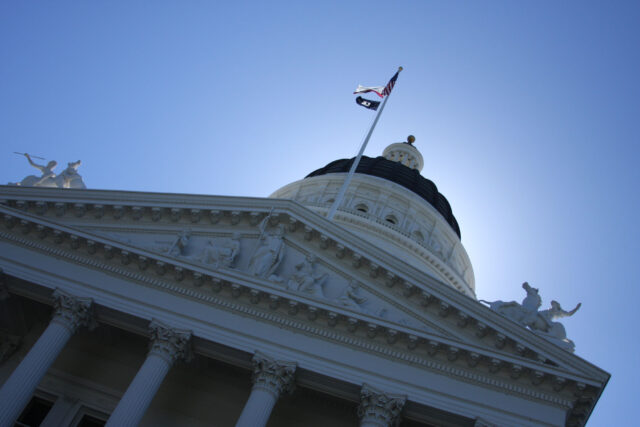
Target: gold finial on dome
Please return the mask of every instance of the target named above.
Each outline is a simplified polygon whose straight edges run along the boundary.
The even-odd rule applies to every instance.
[[[411,145],[415,142],[415,136],[411,135],[410,134],[407,138],[407,143]]]

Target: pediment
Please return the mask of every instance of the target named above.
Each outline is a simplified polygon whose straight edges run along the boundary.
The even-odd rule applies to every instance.
[[[173,269],[179,282],[188,275],[198,291],[206,292],[224,282],[229,283],[234,297],[245,294],[254,305],[261,298],[277,308],[278,301],[287,301],[290,315],[304,307],[311,322],[319,315],[336,331],[354,335],[344,342],[370,340],[389,350],[383,350],[411,363],[454,365],[463,373],[480,367],[491,374],[516,379],[524,372],[559,383],[592,384],[591,377],[606,378],[607,374],[492,311],[441,282],[386,254],[374,246],[294,202],[286,200],[167,195],[113,192],[25,189],[3,189],[5,219],[25,227],[22,239],[39,239],[30,230],[37,228],[59,230],[60,235],[69,236],[69,247],[86,248],[85,256],[103,257],[114,251],[121,257],[135,260],[141,271],[136,277],[156,274],[154,269],[146,270],[146,263]],[[207,277],[212,283],[208,289],[201,284]],[[101,250],[92,255],[92,246],[101,245]],[[183,244],[178,241],[186,233],[188,237]]]
[[[190,227],[173,226],[168,229],[148,229],[142,232],[135,228],[120,227],[116,230],[103,226],[81,226],[84,231],[120,242],[132,248],[138,248],[180,261],[198,265],[212,273],[220,271],[233,272],[250,282],[255,278],[263,280],[275,290],[297,296],[301,296],[348,311],[450,338],[454,337],[444,329],[413,313],[405,311],[401,305],[376,291],[370,284],[317,250],[314,245],[285,231],[281,237],[275,236],[278,228],[269,225],[262,234],[256,228],[230,227],[222,223],[219,227],[208,226],[206,230]]]

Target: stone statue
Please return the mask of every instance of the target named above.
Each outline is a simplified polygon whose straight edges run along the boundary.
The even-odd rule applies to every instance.
[[[521,304],[514,301],[507,302],[501,301],[488,302],[483,300],[478,301],[487,303],[491,309],[508,318],[529,328],[533,331],[541,335],[568,350],[573,351],[575,346],[573,342],[566,337],[566,332],[563,325],[554,321],[558,319],[571,316],[580,308],[581,304],[578,304],[572,311],[565,311],[557,301],[552,301],[550,309],[539,311],[541,304],[541,297],[539,296],[538,289],[532,287],[525,281],[522,286],[527,293]]]
[[[283,238],[284,234],[284,225],[279,225],[274,232],[270,233],[265,230],[270,216],[266,216],[259,226],[261,232],[258,244],[249,262],[248,271],[253,275],[261,278],[280,282],[282,280],[274,274],[283,260],[285,247]]]
[[[571,316],[581,307],[581,303],[578,303],[576,307],[570,311],[565,311],[557,301],[552,300],[550,309],[540,311],[534,325],[529,327],[539,333],[543,333],[549,337],[552,340],[562,344],[559,344],[574,351],[573,350],[575,346],[573,342],[567,338],[565,329],[563,325],[555,320]]]
[[[82,161],[69,163],[66,169],[59,175],[54,172],[57,162],[53,160],[48,162],[46,166],[40,165],[34,162],[29,154],[22,153],[27,159],[30,165],[42,172],[40,177],[33,175],[28,176],[18,183],[9,183],[9,185],[42,187],[63,188],[78,188],[82,189],[86,188],[81,176],[76,172]]]
[[[174,256],[181,256],[185,255],[186,251],[186,247],[188,246],[191,236],[191,229],[182,230],[168,251],[168,254]]]
[[[215,268],[222,267],[232,267],[240,251],[240,233],[234,232],[231,239],[227,239],[222,245],[215,246],[212,240],[209,240],[206,247],[202,251],[200,261],[206,264],[213,264]]]
[[[78,167],[81,165],[81,160],[74,162],[70,162],[65,170],[57,177],[56,181],[59,187],[66,188],[70,188],[85,189],[86,187],[83,181],[81,176],[77,172]]]
[[[290,290],[303,292],[311,294],[315,296],[324,298],[324,294],[322,288],[322,284],[327,277],[327,273],[319,274],[314,274],[315,264],[317,259],[314,255],[310,254],[306,256],[304,261],[295,266],[296,271],[291,276],[287,284],[287,288]]]
[[[337,302],[344,306],[361,310],[363,308],[361,307],[367,300],[367,298],[360,295],[360,287],[359,283],[355,280],[351,280],[340,296],[338,297]]]

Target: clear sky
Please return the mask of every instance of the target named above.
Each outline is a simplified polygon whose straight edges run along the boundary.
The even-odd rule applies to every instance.
[[[200,1],[26,2],[0,1],[0,182],[16,181],[36,171],[13,151],[24,151],[63,163],[82,159],[80,172],[89,188],[264,197],[331,161],[354,156],[374,113],[356,105],[352,93],[357,85],[384,85],[401,64],[404,68],[365,155],[379,156],[385,146],[413,134],[426,162],[422,174],[435,182],[450,202],[475,269],[478,298],[521,301],[523,280],[539,288],[545,307],[555,298],[567,309],[582,301],[580,312],[563,322],[580,355],[613,375],[589,422],[591,426],[627,425],[637,413],[639,372],[638,291],[640,183],[638,160],[640,128],[640,2],[571,1],[499,2],[364,1],[216,2]]]

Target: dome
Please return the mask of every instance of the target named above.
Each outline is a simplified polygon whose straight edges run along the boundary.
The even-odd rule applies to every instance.
[[[398,161],[393,161],[381,156],[374,158],[363,156],[356,170],[356,174],[363,174],[382,178],[400,185],[416,194],[426,201],[438,211],[460,239],[461,235],[459,226],[453,214],[449,203],[443,195],[439,193],[435,184],[431,181],[421,176],[418,169],[413,169]],[[319,176],[331,173],[347,173],[351,167],[355,158],[336,160],[319,169],[312,172],[304,178],[309,178]],[[410,145],[402,143],[401,145]]]
[[[306,207],[340,225],[390,254],[440,280],[475,299],[475,282],[471,262],[460,239],[460,229],[448,201],[438,190],[435,184],[421,175],[423,157],[412,144],[416,139],[410,135],[406,142],[393,143],[386,147],[381,157],[362,157],[347,189],[342,188],[355,158],[336,160],[298,180],[275,191],[270,197],[296,200]],[[334,202],[339,198],[339,206]]]

